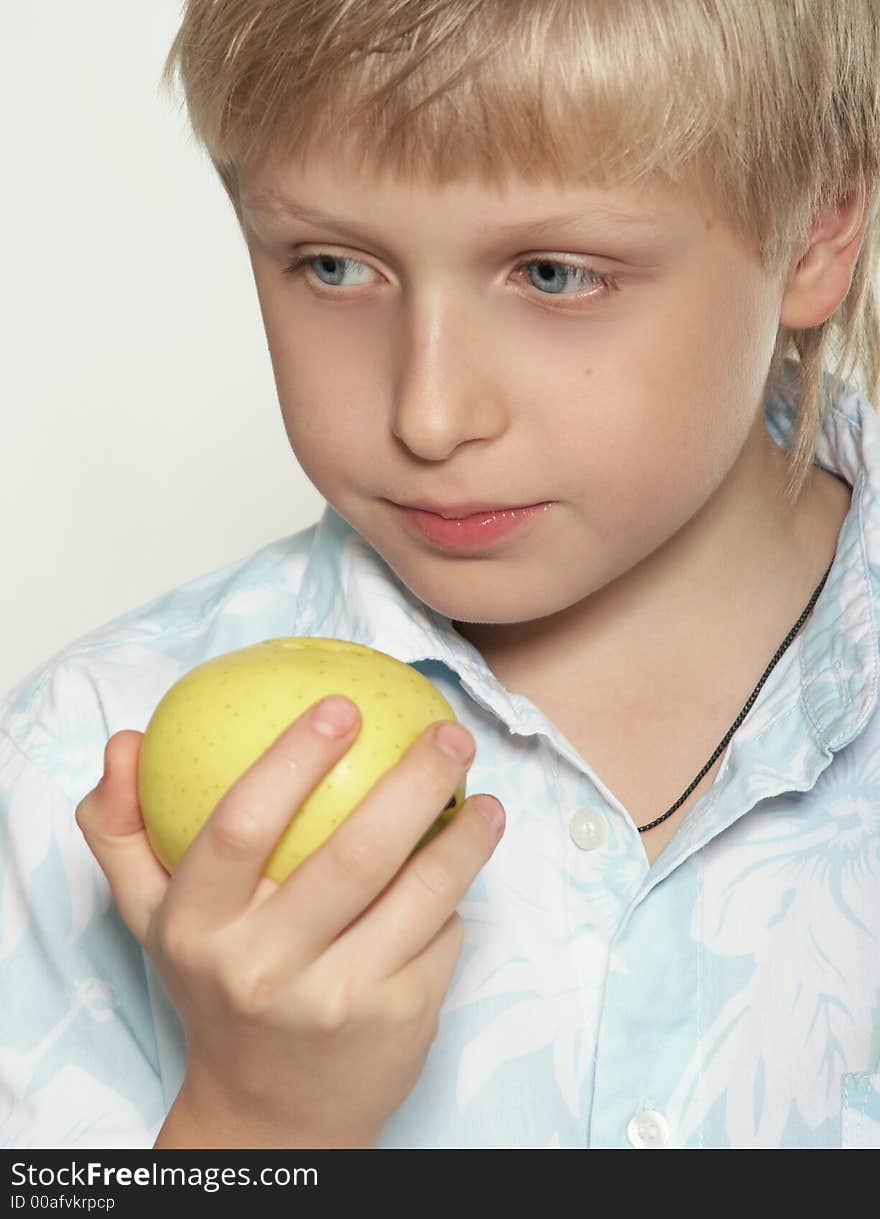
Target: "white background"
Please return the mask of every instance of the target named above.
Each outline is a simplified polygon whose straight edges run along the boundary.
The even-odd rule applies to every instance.
[[[34,3],[0,2],[0,115],[3,167],[0,207],[2,438],[0,445],[0,695],[79,636],[169,590],[317,521],[325,502],[302,472],[284,431],[246,246],[218,178],[189,132],[185,109],[159,89],[159,76],[181,17],[177,0],[44,0]]]

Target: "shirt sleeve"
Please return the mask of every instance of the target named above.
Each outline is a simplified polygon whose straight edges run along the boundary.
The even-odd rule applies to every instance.
[[[31,761],[6,732],[0,729],[0,1101],[0,1148],[152,1148],[166,1114],[143,953],[116,909],[106,879],[75,822],[76,801]]]

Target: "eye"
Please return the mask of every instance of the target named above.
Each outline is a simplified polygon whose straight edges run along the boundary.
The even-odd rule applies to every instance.
[[[331,276],[343,274],[348,267],[358,267],[369,270],[365,264],[353,259],[322,251],[315,253],[306,253],[299,256],[283,270],[285,275],[295,276],[299,270],[309,264],[331,264],[329,268],[325,265],[321,271]],[[318,279],[322,286],[332,290],[337,287],[351,285],[343,285]]]
[[[569,279],[569,272],[575,281],[590,283],[599,290],[585,294],[591,299],[611,291],[621,291],[617,277],[610,273],[600,272],[585,264],[564,262],[550,258],[540,257],[522,261],[514,271],[521,278],[524,274],[531,285],[551,288],[552,292],[540,294],[553,296],[570,295],[562,291]],[[537,268],[537,276],[533,277],[528,268]],[[575,293],[576,300],[582,294]]]
[[[546,297],[574,298],[575,306],[586,299],[592,301],[613,291],[621,291],[618,278],[611,273],[599,271],[585,264],[564,261],[542,256],[521,261],[514,269],[514,275],[520,283],[527,279],[538,295]],[[300,253],[283,271],[284,276],[294,277],[308,265],[316,277],[318,273],[310,264],[321,266],[321,273],[329,276],[344,277],[349,268],[358,268],[368,273],[371,269],[364,262],[320,250]],[[354,286],[350,283],[330,282],[318,276],[318,286],[310,285],[317,294],[325,296],[342,295],[339,289]],[[569,293],[562,291],[572,279],[592,285],[592,291],[581,293]],[[529,268],[537,268],[537,275],[533,276]],[[538,287],[552,289],[548,292],[538,291]]]

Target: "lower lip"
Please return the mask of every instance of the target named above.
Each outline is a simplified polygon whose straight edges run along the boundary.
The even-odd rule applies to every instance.
[[[457,519],[447,519],[435,513],[394,505],[411,532],[446,551],[462,553],[474,553],[484,551],[509,538],[520,535],[541,514],[553,506],[554,500],[521,508],[484,512]]]

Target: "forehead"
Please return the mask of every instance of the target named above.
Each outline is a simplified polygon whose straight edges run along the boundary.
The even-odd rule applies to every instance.
[[[668,227],[681,219],[683,211],[696,210],[699,200],[688,190],[654,182],[649,185],[609,187],[573,180],[562,185],[553,179],[510,175],[495,183],[467,177],[444,183],[406,180],[345,161],[334,148],[334,155],[280,164],[276,161],[255,170],[239,172],[240,198],[243,210],[261,220],[357,223],[368,214],[378,219],[388,207],[435,217],[446,226],[456,222],[476,229],[488,224],[501,237],[581,225],[587,220],[622,232],[645,233]]]

